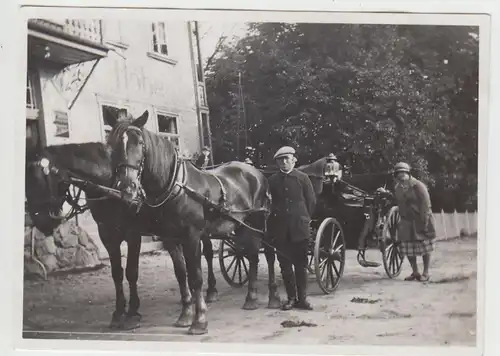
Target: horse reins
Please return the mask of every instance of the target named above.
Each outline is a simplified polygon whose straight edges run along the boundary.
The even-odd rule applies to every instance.
[[[145,191],[142,184],[143,174],[147,151],[143,131],[139,128],[130,125],[125,131],[125,133],[130,130],[137,132],[141,136],[142,140],[140,144],[142,148],[143,155],[138,165],[133,165],[126,162],[119,163],[116,168],[115,173],[116,175],[119,169],[124,167],[133,169],[137,171],[138,181],[138,186],[137,188],[142,199],[141,204],[143,203],[152,208],[158,208],[174,198],[174,187],[180,184],[176,184],[178,180],[178,176],[181,170],[182,161],[179,157],[177,152],[174,148],[174,162],[173,169],[170,180],[167,187],[162,195],[155,199],[156,202],[149,202]],[[139,205],[137,209],[141,209]]]
[[[162,195],[155,200],[160,202],[154,204],[147,201],[147,197],[142,185],[142,176],[144,168],[146,156],[146,149],[144,136],[143,132],[140,128],[129,126],[125,132],[129,130],[133,130],[140,134],[142,139],[143,156],[138,165],[132,165],[128,163],[121,163],[117,166],[117,170],[122,167],[126,167],[134,169],[138,171],[139,183],[138,189],[144,200],[143,203],[150,207],[155,208],[159,207],[174,199],[179,196],[181,191],[183,190],[199,199],[204,203],[216,208],[233,220],[251,230],[260,234],[265,234],[265,232],[254,228],[242,221],[232,216],[231,213],[248,213],[253,212],[268,211],[268,209],[252,209],[232,211],[225,207],[226,193],[223,184],[219,178],[213,174],[211,174],[217,181],[221,189],[221,196],[222,206],[214,203],[209,199],[192,189],[186,184],[187,178],[187,171],[185,162],[178,157],[178,152],[174,149],[174,167],[170,182]],[[174,196],[175,186],[180,188],[177,195]],[[183,173],[182,181],[179,180],[179,174],[182,170]]]

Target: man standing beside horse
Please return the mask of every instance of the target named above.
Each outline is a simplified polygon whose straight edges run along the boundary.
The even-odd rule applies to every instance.
[[[280,171],[269,177],[269,182],[272,199],[271,215],[268,222],[269,232],[274,241],[283,278],[288,299],[282,306],[283,311],[295,308],[309,310],[313,309],[307,298],[307,280],[308,248],[310,233],[310,222],[316,203],[316,196],[311,182],[308,175],[294,168],[296,163],[295,150],[291,147],[286,146],[279,149],[274,156]]]

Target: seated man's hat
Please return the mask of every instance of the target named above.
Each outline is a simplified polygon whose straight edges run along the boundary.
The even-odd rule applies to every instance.
[[[283,146],[276,152],[273,158],[273,159],[277,159],[284,156],[291,154],[291,155],[295,155],[296,152],[295,149],[289,146]]]

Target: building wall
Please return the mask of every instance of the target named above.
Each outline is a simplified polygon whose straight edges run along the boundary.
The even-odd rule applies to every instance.
[[[101,105],[108,105],[126,107],[132,115],[138,116],[148,109],[150,115],[146,127],[155,132],[159,131],[156,116],[159,112],[178,117],[177,124],[180,137],[180,149],[182,154],[188,156],[200,151],[200,137],[195,95],[197,89],[191,47],[191,33],[187,22],[166,22],[168,58],[161,60],[152,53],[152,32],[151,23],[146,21],[122,22],[115,20],[104,20],[103,25],[103,41],[114,43],[107,57],[101,60],[95,67],[69,113],[67,108],[77,93],[83,82],[92,70],[94,62],[88,62],[72,66],[62,71],[39,67],[40,82],[43,102],[43,123],[46,134],[46,145],[100,141],[105,138]],[[69,128],[69,137],[56,137],[55,111],[68,112]]]

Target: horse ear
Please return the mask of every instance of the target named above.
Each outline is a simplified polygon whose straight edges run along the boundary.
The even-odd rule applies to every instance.
[[[133,121],[131,125],[135,126],[142,129],[146,123],[148,119],[149,114],[148,110],[145,110],[143,114],[139,117]]]

